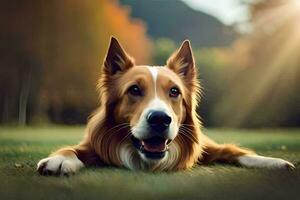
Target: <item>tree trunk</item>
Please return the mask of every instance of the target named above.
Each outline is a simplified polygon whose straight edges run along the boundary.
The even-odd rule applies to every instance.
[[[27,108],[29,96],[30,89],[31,83],[31,69],[30,67],[28,74],[24,79],[25,80],[21,86],[19,102],[19,118],[18,123],[19,121],[19,126],[24,126],[26,125],[27,117]]]

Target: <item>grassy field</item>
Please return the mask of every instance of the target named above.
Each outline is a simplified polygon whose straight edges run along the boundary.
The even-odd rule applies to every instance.
[[[256,169],[249,169],[226,165],[198,166],[189,171],[166,173],[159,173],[135,172],[124,169],[111,168],[85,169],[73,177],[42,177],[35,171],[38,160],[46,156],[58,147],[69,144],[76,144],[82,136],[83,127],[38,127],[22,128],[0,127],[0,199],[96,199],[192,199],[300,199],[300,129],[286,130],[253,130],[249,131],[243,130],[204,130],[205,133],[219,142],[233,142],[254,149],[260,154],[284,158],[296,164],[297,169],[293,172]]]

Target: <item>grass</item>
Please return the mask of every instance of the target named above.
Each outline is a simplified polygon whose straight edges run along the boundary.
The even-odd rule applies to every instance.
[[[274,171],[259,169],[249,169],[233,166],[224,165],[198,166],[189,171],[166,173],[151,173],[139,171],[135,172],[124,169],[110,168],[97,168],[84,169],[73,177],[42,177],[35,170],[38,161],[60,146],[76,143],[81,139],[84,127],[52,127],[34,127],[24,128],[0,127],[0,199],[117,199],[243,199],[284,199],[299,198],[300,176],[300,169],[291,172],[283,171]],[[300,129],[291,130],[204,130],[205,133],[219,142],[233,142],[254,149],[260,154],[284,158],[293,162],[299,168],[300,158]]]

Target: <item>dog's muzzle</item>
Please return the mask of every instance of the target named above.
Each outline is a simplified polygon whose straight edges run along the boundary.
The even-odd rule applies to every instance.
[[[165,155],[168,149],[168,145],[172,142],[171,141],[170,139],[167,139],[157,136],[152,137],[148,139],[140,140],[133,136],[131,137],[132,141],[132,142],[135,148],[142,153],[148,158],[153,159],[162,159]]]
[[[168,145],[169,145],[171,141],[168,137],[169,126],[172,120],[172,118],[162,111],[150,111],[148,115],[147,116],[147,121],[149,129],[149,135],[150,136],[145,139],[140,139],[133,136],[132,137],[132,141],[134,146],[142,153],[148,158],[153,159],[160,159],[164,157],[168,149]]]

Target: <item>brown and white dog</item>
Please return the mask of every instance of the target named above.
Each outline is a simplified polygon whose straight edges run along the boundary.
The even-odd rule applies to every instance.
[[[200,132],[201,124],[196,112],[197,100],[201,91],[197,79],[197,71],[189,41],[184,41],[181,47],[168,60],[166,66],[157,66],[135,65],[133,60],[122,48],[115,38],[111,38],[109,49],[103,66],[99,82],[100,106],[88,123],[85,137],[79,145],[60,149],[38,163],[37,168],[41,175],[72,175],[84,166],[113,166],[124,167],[134,170],[165,171],[190,169],[197,164],[208,164],[214,162],[222,162],[238,164],[243,166],[276,169],[294,169],[293,164],[282,159],[260,156],[249,150],[230,144],[218,144]]]

